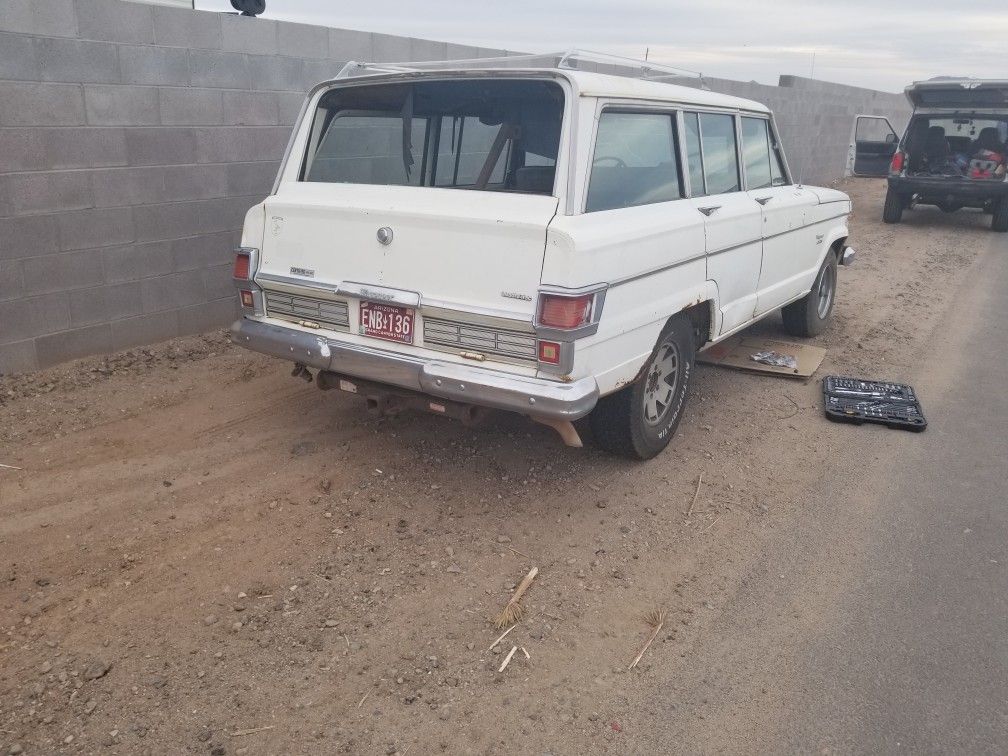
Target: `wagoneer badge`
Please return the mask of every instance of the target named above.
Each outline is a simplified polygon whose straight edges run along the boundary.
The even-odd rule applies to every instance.
[[[379,243],[388,246],[393,240],[393,230],[389,227],[382,227],[378,229],[376,236]]]
[[[515,292],[505,291],[501,291],[501,295],[502,297],[514,299],[524,301],[532,301],[532,296],[526,294]]]

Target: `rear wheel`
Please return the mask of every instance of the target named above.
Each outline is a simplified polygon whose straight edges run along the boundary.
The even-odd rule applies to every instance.
[[[892,224],[899,223],[901,219],[905,204],[902,197],[891,188],[888,188],[883,211],[883,219],[885,223]]]
[[[687,397],[693,368],[695,348],[692,323],[685,317],[678,316],[671,320],[662,332],[645,368],[633,384],[615,393],[602,398],[590,416],[590,422],[594,438],[600,447],[613,454],[644,460],[654,457],[668,445],[678,426]]]
[[[791,335],[802,337],[816,336],[824,330],[830,318],[835,301],[837,282],[837,257],[831,249],[827,254],[810,292],[804,297],[782,308],[782,316],[785,330]]]
[[[994,205],[991,223],[991,230],[998,232],[1008,232],[1008,196],[1003,197]]]

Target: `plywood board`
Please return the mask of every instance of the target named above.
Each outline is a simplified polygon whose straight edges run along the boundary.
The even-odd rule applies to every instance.
[[[696,356],[700,362],[761,373],[765,373],[795,378],[805,378],[814,374],[821,364],[826,353],[825,349],[809,345],[749,336],[735,336],[704,349]],[[797,369],[768,365],[751,360],[751,355],[770,350],[794,357],[797,363]]]

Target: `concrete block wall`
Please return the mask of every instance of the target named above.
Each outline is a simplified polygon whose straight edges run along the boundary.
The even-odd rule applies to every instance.
[[[507,51],[116,0],[0,0],[0,374],[33,370],[81,356],[115,351],[226,325],[235,313],[230,268],[245,211],[268,192],[306,89],[336,73],[346,60],[394,61],[499,57]],[[902,96],[784,76],[779,87],[706,78],[709,88],[764,102],[774,108],[795,176],[824,183],[842,176],[852,117],[857,113],[886,113],[899,129],[909,112]]]
[[[89,354],[105,353],[226,325],[235,312],[229,269],[245,211],[268,192],[304,94],[312,85],[337,73],[346,60],[392,61],[497,56],[506,51],[115,0],[0,0],[0,374],[28,371]]]

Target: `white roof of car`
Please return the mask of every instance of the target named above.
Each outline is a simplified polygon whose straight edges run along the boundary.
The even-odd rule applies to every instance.
[[[671,102],[694,105],[743,110],[768,113],[770,109],[758,102],[694,87],[678,85],[659,81],[567,69],[554,69],[574,82],[581,96],[604,97]]]

